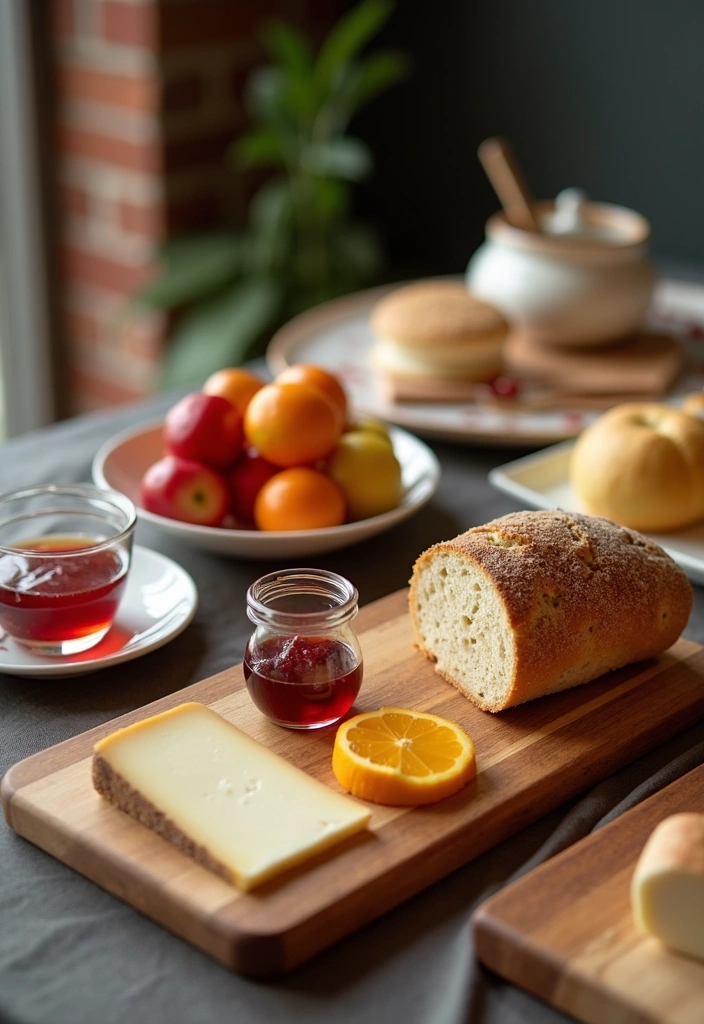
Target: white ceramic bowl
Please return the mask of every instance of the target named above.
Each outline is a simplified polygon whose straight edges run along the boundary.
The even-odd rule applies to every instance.
[[[389,428],[396,454],[402,467],[403,497],[398,507],[384,514],[336,527],[304,531],[270,532],[197,526],[153,514],[140,507],[140,482],[147,468],[163,455],[162,420],[122,432],[100,448],[93,461],[92,472],[95,483],[99,486],[115,489],[129,496],[137,507],[139,518],[195,547],[234,557],[253,559],[275,559],[320,554],[345,547],[384,532],[412,515],[429,500],[439,484],[440,468],[437,458],[428,447],[414,436],[398,428]]]

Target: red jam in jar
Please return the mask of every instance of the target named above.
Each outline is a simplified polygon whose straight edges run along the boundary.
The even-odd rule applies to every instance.
[[[267,575],[252,585],[247,596],[247,611],[256,628],[247,645],[243,666],[246,683],[253,702],[270,720],[281,726],[298,729],[319,728],[339,721],[352,706],[361,686],[363,669],[361,649],[350,624],[357,612],[357,592],[351,583],[337,574],[315,569],[293,569]]]

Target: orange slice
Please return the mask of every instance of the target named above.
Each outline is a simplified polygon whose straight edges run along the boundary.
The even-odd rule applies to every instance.
[[[432,714],[394,707],[386,707],[379,710],[361,713],[342,724],[336,733],[332,763],[333,772],[340,785],[357,797],[377,803],[399,806],[415,806],[439,801],[458,791],[476,775],[475,748],[469,736],[453,722]]]

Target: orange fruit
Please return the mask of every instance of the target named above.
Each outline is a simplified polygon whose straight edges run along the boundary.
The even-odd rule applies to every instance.
[[[281,471],[267,481],[259,491],[254,503],[254,518],[256,526],[262,531],[284,531],[317,529],[341,525],[345,518],[345,505],[343,496],[335,484],[323,473],[307,467],[296,467]]]
[[[306,383],[318,388],[330,397],[339,408],[344,421],[347,415],[347,397],[344,389],[337,377],[321,367],[310,364],[295,364],[282,371],[275,379],[276,384]]]
[[[220,396],[231,402],[243,417],[249,402],[255,393],[263,387],[265,382],[253,373],[241,368],[224,368],[213,373],[206,381],[201,390],[207,394]]]
[[[285,468],[313,463],[327,456],[335,446],[340,435],[343,421],[338,408],[327,395],[307,383],[282,385],[274,383],[265,386],[254,395],[245,411],[244,428],[246,440],[266,459],[276,465]]]
[[[358,798],[378,803],[399,806],[414,806],[436,802],[457,792],[476,775],[475,748],[469,736],[453,722],[432,714],[394,707],[384,707],[379,710],[362,713],[343,723],[337,732],[334,744],[332,763],[333,772],[341,786]]]

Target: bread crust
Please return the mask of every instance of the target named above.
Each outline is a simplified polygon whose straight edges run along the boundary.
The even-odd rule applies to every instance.
[[[92,764],[92,779],[94,787],[99,794],[115,806],[160,836],[182,853],[188,856],[230,884],[235,884],[233,874],[228,867],[212,855],[207,848],[196,843],[187,835],[168,817],[160,811],[136,789],[99,754],[95,752]]]
[[[633,881],[634,887],[638,885],[639,881],[651,875],[670,870],[685,872],[704,877],[704,814],[695,812],[681,812],[665,818],[658,824],[649,837],[642,851],[637,864]]]
[[[487,336],[506,335],[507,324],[500,312],[490,305],[472,296],[461,283],[446,281],[425,281],[399,288],[383,299],[373,308],[370,320],[371,328],[377,336],[390,338],[403,345],[424,347],[439,343],[460,343]]]
[[[500,699],[482,700],[471,688],[444,672],[440,673],[484,710],[496,711],[591,680],[610,670],[657,655],[673,644],[686,625],[693,601],[692,589],[683,571],[658,545],[636,532],[601,518],[550,510],[515,512],[429,548],[415,563],[409,594],[410,613],[419,649],[434,662],[435,654],[424,645],[417,614],[418,580],[439,551],[451,552],[483,574],[502,604],[513,640],[513,674],[508,691]]]

